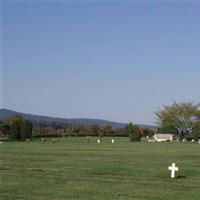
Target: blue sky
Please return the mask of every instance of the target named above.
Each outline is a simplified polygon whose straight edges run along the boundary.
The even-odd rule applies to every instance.
[[[77,117],[98,118],[124,122],[143,123],[151,124],[155,123],[154,113],[164,105],[170,104],[174,101],[191,101],[196,102],[200,101],[200,94],[199,90],[200,82],[200,3],[112,3],[27,3],[13,3],[3,2],[3,107],[6,108],[28,113],[71,118]]]

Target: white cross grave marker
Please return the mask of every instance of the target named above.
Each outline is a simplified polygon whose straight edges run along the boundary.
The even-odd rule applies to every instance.
[[[98,145],[100,143],[100,139],[98,139],[97,141]]]
[[[172,163],[172,166],[169,166],[168,169],[171,170],[171,178],[175,178],[175,171],[178,171],[178,167],[175,166],[175,163]]]
[[[112,145],[115,141],[113,138],[111,141]]]

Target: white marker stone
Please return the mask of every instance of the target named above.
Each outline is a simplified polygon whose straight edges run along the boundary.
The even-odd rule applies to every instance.
[[[100,143],[100,139],[98,139],[97,141],[98,145]]]
[[[114,144],[115,140],[113,139],[112,138],[111,143]]]
[[[175,166],[175,163],[172,163],[172,166],[169,166],[168,169],[171,170],[171,178],[175,178],[175,171],[178,171],[178,167]]]

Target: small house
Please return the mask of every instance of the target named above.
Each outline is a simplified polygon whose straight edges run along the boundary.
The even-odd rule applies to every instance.
[[[156,135],[155,133],[153,137],[156,142],[161,142],[172,141],[174,139],[174,135],[172,134],[166,134],[156,133]]]

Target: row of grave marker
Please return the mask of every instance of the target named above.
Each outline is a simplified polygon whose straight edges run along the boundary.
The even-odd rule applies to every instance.
[[[43,145],[46,141],[46,138],[41,138],[41,142]],[[54,145],[56,142],[56,138],[52,138],[51,141]],[[97,143],[99,144],[103,141],[101,139],[97,139]],[[115,140],[113,139],[111,139],[111,143],[114,144],[115,142]],[[30,142],[31,140],[30,139],[26,139],[26,142]],[[199,145],[200,143],[200,138],[198,141]],[[88,141],[89,144],[90,139],[87,139]],[[193,142],[195,141],[190,141]],[[2,143],[1,141],[0,143]],[[183,140],[183,142],[184,142],[184,141]]]
[[[101,141],[99,138],[97,141],[98,144],[102,142]],[[111,141],[112,144],[116,142],[115,141],[113,138]]]
[[[41,140],[40,140],[43,145],[46,141],[46,138],[41,138]],[[55,144],[56,142],[56,138],[52,138],[51,140],[52,144]],[[28,144],[31,140],[30,139],[26,139],[26,141]],[[97,143],[100,144],[101,142],[100,138],[99,140],[98,138]],[[111,143],[114,144],[115,142],[114,138],[113,140],[112,138]]]
[[[46,141],[46,139],[45,138],[41,138],[41,142],[43,145]],[[56,143],[56,139],[54,138],[52,139],[51,140],[52,144],[55,144]],[[101,142],[100,138],[99,140],[98,138],[97,143],[100,144]],[[114,144],[115,142],[114,138],[113,140],[112,138],[111,143]],[[26,142],[30,142],[29,138],[28,140],[27,138]]]
[[[46,138],[41,138],[41,142],[43,145],[46,141]],[[56,139],[54,138],[52,139],[51,140],[52,144],[55,144],[56,143]],[[102,142],[99,138],[97,141],[98,145],[99,144]],[[114,144],[115,142],[114,138],[113,140],[112,138],[111,143]],[[29,143],[31,140],[29,139],[25,139],[27,140],[25,141]],[[0,141],[0,145],[1,144],[4,142]],[[198,140],[199,145],[200,144],[200,140]],[[194,142],[193,140],[192,142]],[[88,141],[89,143],[89,140]]]

